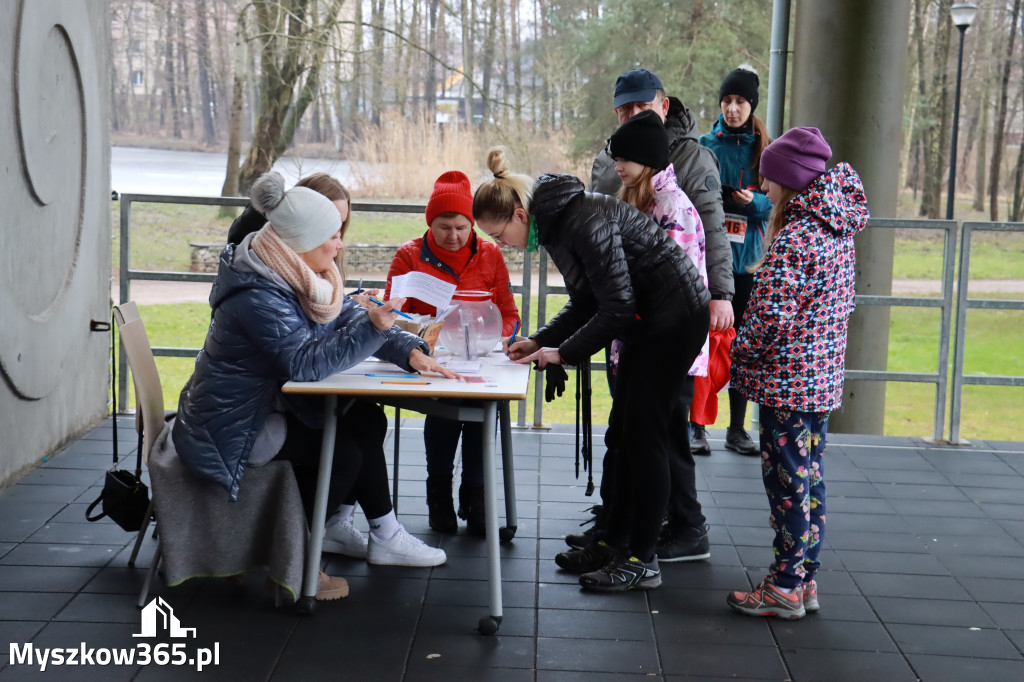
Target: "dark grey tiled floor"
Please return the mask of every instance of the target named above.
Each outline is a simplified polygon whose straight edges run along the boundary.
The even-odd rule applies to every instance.
[[[580,592],[574,576],[561,573],[551,560],[591,503],[573,473],[574,434],[566,430],[515,433],[519,528],[515,542],[502,548],[504,619],[497,637],[479,636],[474,629],[488,602],[483,543],[466,537],[439,538],[427,529],[420,421],[404,422],[399,515],[410,530],[447,549],[449,564],[432,570],[377,567],[335,556],[327,570],[348,577],[352,594],[344,601],[321,604],[312,618],[275,608],[259,574],[239,586],[220,580],[193,581],[177,588],[156,587],[185,625],[199,630],[190,647],[219,647],[220,664],[201,673],[174,666],[48,666],[12,664],[10,647],[0,651],[0,680],[35,679],[159,680],[164,679],[281,680],[484,680],[553,682],[631,680],[727,679],[860,681],[867,680],[1024,680],[1024,443],[976,442],[967,448],[932,447],[917,439],[832,436],[826,456],[830,523],[819,577],[822,611],[799,621],[756,620],[733,614],[725,604],[726,591],[758,582],[769,561],[771,536],[756,462],[722,450],[721,433],[712,433],[713,456],[698,460],[698,489],[712,528],[712,560],[690,564],[663,564],[664,586],[647,594],[597,595]],[[0,494],[0,640],[37,647],[133,647],[140,620],[133,603],[143,575],[126,566],[131,537],[109,522],[85,523],[84,509],[97,493],[110,454],[109,420]],[[122,452],[134,449],[130,419],[121,419]],[[154,544],[148,540],[140,563],[147,566]]]

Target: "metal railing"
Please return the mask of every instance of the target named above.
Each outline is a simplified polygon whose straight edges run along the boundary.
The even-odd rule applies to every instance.
[[[1024,376],[964,374],[964,357],[968,309],[1013,310],[1024,311],[1024,301],[1014,300],[980,299],[972,299],[967,296],[970,276],[970,257],[972,236],[975,231],[984,231],[1010,233],[1024,233],[1024,223],[1009,223],[965,222],[962,226],[956,314],[957,318],[953,369],[952,400],[950,415],[950,443],[961,444],[960,431],[962,392],[964,385],[1007,386],[1024,387]]]
[[[950,420],[950,441],[959,442],[962,387],[968,385],[1024,386],[1024,377],[973,375],[963,375],[963,350],[967,308],[1024,310],[1024,301],[967,299],[970,241],[973,231],[1024,232],[1024,223],[964,223],[960,250],[962,255],[958,274],[956,266],[956,246],[957,222],[944,220],[914,220],[870,219],[869,229],[905,229],[942,231],[943,248],[940,297],[922,297],[887,295],[857,295],[857,306],[922,307],[940,309],[936,372],[906,372],[847,369],[845,375],[848,380],[923,383],[935,384],[933,435],[935,441],[943,441],[947,395],[953,393]],[[154,203],[243,207],[248,200],[240,198],[121,194],[120,199],[120,302],[129,301],[131,280],[146,280],[197,282],[213,282],[216,274],[135,270],[130,267],[130,224],[132,203]],[[567,288],[548,284],[548,256],[541,250],[536,258],[530,252],[524,255],[522,285],[512,285],[513,292],[521,295],[521,313],[524,334],[530,333],[534,266],[537,270],[537,321],[542,326],[548,319],[547,298],[552,295],[567,295]],[[353,203],[352,210],[361,212],[422,214],[425,206],[416,204]],[[544,372],[536,372],[532,428],[543,428],[544,395]],[[200,349],[156,346],[153,350],[155,356],[194,358]],[[127,397],[127,364],[122,352],[118,362],[120,410],[124,410]],[[952,331],[954,306],[953,295],[955,276],[959,276],[959,295],[956,303],[956,330]],[[516,426],[526,427],[526,404],[520,401]],[[955,335],[956,342],[950,391],[950,338]],[[363,286],[384,288],[385,280],[363,280]],[[604,371],[604,358],[591,362],[591,370]],[[355,286],[356,282],[349,280],[346,285]]]
[[[895,382],[934,383],[936,392],[933,425],[933,439],[938,442],[942,440],[949,371],[949,341],[953,304],[953,287],[955,264],[957,222],[945,220],[911,220],[869,219],[868,229],[914,229],[943,231],[943,250],[940,297],[936,298],[883,295],[856,295],[856,306],[921,307],[940,308],[939,346],[936,372],[932,373],[846,369],[844,377],[848,380]]]

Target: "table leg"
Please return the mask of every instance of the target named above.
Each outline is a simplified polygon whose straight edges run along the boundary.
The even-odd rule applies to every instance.
[[[510,409],[510,402],[506,400],[498,403],[502,456],[503,476],[505,500],[506,522],[505,532],[501,538],[501,542],[508,542],[513,538],[517,529],[517,520],[514,457],[511,432]]]
[[[312,610],[319,583],[319,571],[325,525],[327,499],[333,462],[333,453],[336,439],[337,423],[336,415],[338,400],[337,396],[328,394],[325,398],[325,406],[324,423],[320,458],[305,568],[299,611],[308,612]]]
[[[493,429],[485,426],[482,430],[482,446],[486,519],[486,540],[488,555],[488,577],[490,597],[490,611],[488,615],[481,618],[478,625],[479,631],[483,634],[493,634],[497,632],[503,616],[502,605],[502,593],[496,493],[496,465],[494,449],[495,441]],[[497,416],[497,401],[483,401],[483,425],[494,424]]]

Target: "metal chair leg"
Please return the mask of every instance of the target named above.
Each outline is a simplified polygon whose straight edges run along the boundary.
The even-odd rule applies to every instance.
[[[162,558],[162,541],[159,541],[155,550],[151,566],[148,571],[141,589],[139,599],[137,603],[137,608],[142,609],[146,604],[150,587],[154,576],[157,571]]]
[[[153,500],[151,499],[147,508],[143,524],[139,531],[131,554],[128,563],[128,567],[134,567],[139,552],[146,533],[148,529],[153,512],[154,504]]]

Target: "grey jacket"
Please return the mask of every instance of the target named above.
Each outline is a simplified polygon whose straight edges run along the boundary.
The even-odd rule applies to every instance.
[[[724,227],[724,214],[722,202],[719,164],[714,152],[699,144],[695,117],[676,97],[669,97],[670,106],[665,123],[669,139],[669,158],[675,169],[678,184],[693,203],[701,217],[706,239],[706,258],[709,289],[715,299],[731,300],[734,293],[732,253]],[[614,161],[605,148],[594,161],[589,191],[615,196],[622,182],[615,171]]]

